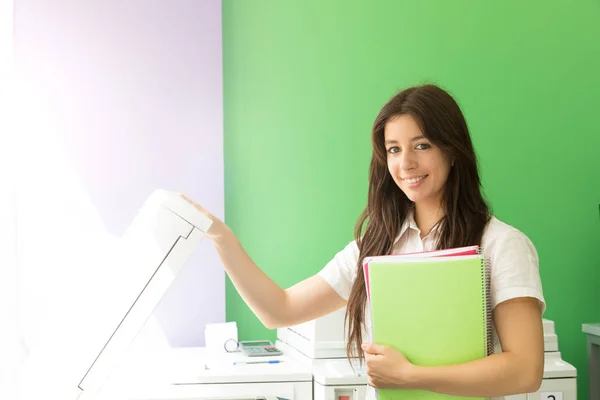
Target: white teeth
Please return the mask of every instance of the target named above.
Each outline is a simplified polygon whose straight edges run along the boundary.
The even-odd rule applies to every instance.
[[[409,184],[413,184],[418,182],[424,179],[427,176],[421,176],[421,177],[410,179],[404,179],[405,182]]]

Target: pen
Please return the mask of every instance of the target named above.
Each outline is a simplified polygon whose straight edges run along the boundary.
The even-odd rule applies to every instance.
[[[281,363],[284,361],[282,360],[269,360],[267,361],[258,361],[240,362],[235,362],[232,364],[237,365],[258,364],[276,364]]]

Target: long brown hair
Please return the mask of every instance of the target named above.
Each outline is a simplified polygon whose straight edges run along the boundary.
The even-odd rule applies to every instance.
[[[439,223],[440,236],[435,248],[440,249],[480,244],[484,230],[490,218],[490,210],[481,193],[481,183],[475,154],[466,121],[458,105],[450,94],[436,85],[423,85],[405,89],[394,96],[385,104],[375,119],[372,130],[372,142],[373,152],[370,164],[368,198],[367,205],[356,223],[354,235],[360,254],[356,269],[357,274],[348,301],[345,319],[348,332],[347,357],[365,357],[361,347],[365,308],[367,299],[362,264],[365,257],[390,254],[396,238],[413,204],[397,185],[388,171],[386,150],[384,144],[384,131],[386,123],[393,117],[408,115],[415,119],[425,137],[440,148],[453,164],[445,185],[442,199],[445,215]]]

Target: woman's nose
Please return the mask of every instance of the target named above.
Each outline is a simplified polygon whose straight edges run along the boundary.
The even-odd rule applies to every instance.
[[[414,155],[410,152],[403,152],[400,156],[400,168],[403,170],[407,170],[414,169],[416,166],[416,160]]]

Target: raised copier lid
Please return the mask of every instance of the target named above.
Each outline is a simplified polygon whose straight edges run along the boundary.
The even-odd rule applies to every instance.
[[[102,258],[101,273],[93,277],[86,276],[74,281],[70,281],[78,295],[65,301],[64,307],[75,310],[63,322],[69,326],[68,330],[61,329],[60,317],[55,321],[58,326],[53,336],[51,327],[47,328],[46,345],[35,348],[28,358],[24,372],[26,381],[22,388],[23,399],[91,400],[96,396],[174,280],[211,225],[210,219],[177,194],[161,190],[157,190],[151,194],[121,239],[114,241],[112,248],[97,248],[97,253],[88,256]]]

